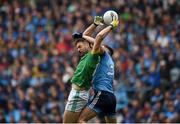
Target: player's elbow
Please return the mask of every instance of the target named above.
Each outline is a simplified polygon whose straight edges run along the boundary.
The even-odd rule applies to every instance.
[[[83,32],[83,34],[81,35],[86,36],[87,35],[88,37],[88,32]]]

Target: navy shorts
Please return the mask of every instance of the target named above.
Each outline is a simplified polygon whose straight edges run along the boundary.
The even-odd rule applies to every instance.
[[[114,94],[106,91],[94,91],[95,94],[94,95],[90,101],[88,103],[88,107],[93,110],[97,113],[102,115],[104,116],[108,115],[106,116],[111,116],[115,115],[116,111],[116,98]]]

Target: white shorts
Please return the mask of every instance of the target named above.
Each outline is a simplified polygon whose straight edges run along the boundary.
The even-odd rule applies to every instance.
[[[86,105],[88,101],[89,97],[89,90],[85,90],[79,91],[72,88],[69,95],[68,100],[66,105],[65,110],[73,112],[78,112],[82,111],[82,110]]]

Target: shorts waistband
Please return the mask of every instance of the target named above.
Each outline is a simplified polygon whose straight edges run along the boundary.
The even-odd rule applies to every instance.
[[[82,87],[82,88],[76,85],[77,84],[73,84],[71,85],[73,90],[80,91],[89,91],[89,89],[87,89],[84,87]]]

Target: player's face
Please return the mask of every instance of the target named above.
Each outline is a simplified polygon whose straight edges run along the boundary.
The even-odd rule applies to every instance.
[[[78,42],[76,45],[78,51],[81,56],[82,56],[86,53],[88,52],[89,48],[89,44],[86,42]]]

